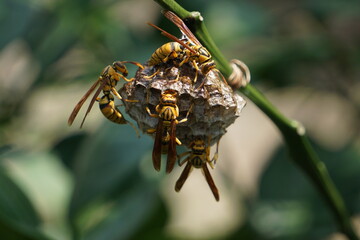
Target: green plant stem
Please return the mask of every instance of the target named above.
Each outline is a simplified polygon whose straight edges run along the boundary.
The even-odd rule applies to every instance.
[[[329,206],[335,218],[340,230],[352,240],[358,240],[353,227],[347,210],[343,200],[335,185],[332,181],[324,164],[318,157],[305,134],[305,130],[301,124],[287,118],[283,115],[252,85],[248,84],[247,86],[240,89],[240,91],[258,106],[274,123],[278,128],[282,134],[291,156],[294,161],[301,170],[310,178],[312,182],[317,188]],[[183,8],[173,0],[154,0],[165,9],[173,12],[186,21],[188,26],[200,41],[210,52],[217,63],[218,68],[227,79],[231,75],[232,69],[228,62],[211,38],[208,32],[200,13],[196,12],[189,12]]]
[[[296,121],[287,119],[256,89],[252,85],[248,85],[241,91],[250,99],[271,119],[281,132],[290,154],[297,166],[309,177],[320,192],[330,208],[334,216],[340,231],[347,235],[350,240],[357,240],[358,238],[351,223],[349,215],[343,200],[332,180],[325,165],[319,158],[310,143],[305,133],[305,129],[301,124]]]

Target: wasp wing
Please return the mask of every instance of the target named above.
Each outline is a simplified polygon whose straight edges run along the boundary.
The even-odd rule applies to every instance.
[[[174,13],[170,11],[166,10],[164,10],[163,13],[163,15],[176,25],[185,36],[196,45],[198,45],[202,46],[202,44],[200,42],[186,25],[182,20],[181,18],[180,18]]]
[[[202,169],[207,182],[217,202],[218,200],[219,202],[219,192],[215,184],[207,167],[207,164],[205,163],[203,163]]]
[[[160,171],[161,161],[162,144],[163,130],[163,120],[160,118],[159,118],[156,130],[156,132],[153,149],[152,155],[153,165],[155,169],[155,170]]]
[[[170,131],[169,129],[170,139],[168,148],[167,163],[166,168],[166,172],[169,173],[173,170],[177,158],[176,145],[176,123],[175,119],[173,119],[170,124]]]
[[[175,185],[175,191],[178,192],[180,191],[183,185],[187,179],[189,175],[192,168],[192,165],[190,161],[188,161],[183,171],[180,176]]]
[[[86,118],[88,114],[91,110],[97,98],[97,97],[100,93],[106,84],[106,83],[103,79],[101,83],[101,84],[95,93],[89,104],[88,108],[81,123],[80,127],[81,129],[83,125]]]
[[[69,115],[68,124],[69,125],[71,126],[79,111],[87,99],[97,86],[98,85],[100,81],[98,79],[90,88],[80,100],[76,105],[73,110],[70,116]],[[100,86],[99,89],[101,88]]]
[[[184,42],[173,35],[164,30],[157,26],[153,24],[148,22],[148,26],[149,25],[159,30],[160,32],[161,30],[161,34],[176,42],[177,42],[186,48],[193,53],[196,54],[195,50],[194,50],[186,44]]]

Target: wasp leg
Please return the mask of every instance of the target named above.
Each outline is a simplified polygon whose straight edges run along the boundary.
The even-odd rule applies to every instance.
[[[204,78],[204,79],[201,83],[195,90],[196,91],[198,91],[204,86],[206,78]]]
[[[210,167],[211,165],[213,169],[215,164],[216,165],[218,158],[219,145],[220,139],[219,139],[216,144],[216,150],[212,159],[211,162]]]
[[[136,78],[127,79],[129,78],[127,78],[123,75],[119,73],[115,72],[116,73],[112,73],[109,75],[113,76],[111,77],[117,81],[120,81],[120,78],[128,82],[130,82],[134,80]]]
[[[185,54],[187,55],[185,55],[183,60],[179,63],[179,67],[180,67],[184,64],[190,61],[191,54],[190,51],[185,51]]]
[[[201,82],[201,84],[194,90],[198,91],[203,87],[207,78],[206,77],[202,79],[204,80]],[[227,83],[225,79],[222,75],[224,82],[226,82],[227,85]]]
[[[145,131],[149,134],[152,134],[156,132],[156,129],[148,129]]]
[[[157,70],[152,74],[148,76],[147,76],[142,77],[146,79],[151,79],[155,76],[161,71],[159,69]]]
[[[222,79],[226,85],[229,85],[222,73],[219,71],[221,70],[215,69],[212,70],[214,71],[220,76],[221,76]]]
[[[133,78],[129,79],[123,76],[123,75],[119,76],[126,81],[129,82],[135,81],[133,80],[136,78]]]
[[[196,82],[198,77],[198,73],[199,69],[195,60],[192,61],[193,66],[196,70],[195,73],[195,77],[193,81],[195,85]]]
[[[189,61],[189,58],[187,57],[185,57],[184,60],[183,60],[179,63],[179,67],[181,67],[181,66]]]
[[[210,148],[211,138],[213,137],[209,136],[208,138],[208,142],[205,150],[206,157],[205,161],[205,165],[207,162],[213,170],[214,169],[214,165],[212,161],[213,160],[209,160],[210,154]]]
[[[185,122],[189,119],[185,118],[177,122],[178,124],[181,123]]]
[[[113,87],[112,86],[111,91],[117,98],[121,100],[122,98],[119,94],[117,90]]]
[[[189,156],[182,161],[180,161],[182,157],[186,156],[187,155],[191,154],[191,151],[188,151],[184,152],[177,156],[178,158],[178,165],[181,166],[190,159],[190,156]]]
[[[190,111],[191,113],[194,105],[194,103],[192,103],[184,119],[181,120],[177,122],[177,124],[185,122],[188,120],[188,115],[189,117]]]
[[[127,121],[127,122],[135,131],[138,138],[140,138],[140,134],[138,130],[135,125],[131,122]]]
[[[146,110],[149,115],[149,116],[158,118],[159,116],[160,115],[151,113],[150,109],[147,107],[146,106]]]
[[[139,100],[123,99],[125,100],[123,101],[135,103],[139,102]]]
[[[173,83],[178,81],[180,76],[180,74],[177,74],[176,78],[168,81],[170,82],[168,83]]]
[[[216,153],[213,157],[213,158],[211,161],[207,161],[212,169],[215,169],[215,165],[216,163],[217,162],[213,162],[215,157],[216,159],[215,161],[217,160],[217,154]]]

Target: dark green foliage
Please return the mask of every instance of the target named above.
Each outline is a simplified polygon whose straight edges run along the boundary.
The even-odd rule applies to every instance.
[[[24,239],[29,240],[34,239],[48,239],[39,231],[40,223],[39,217],[36,212],[26,195],[24,193],[13,181],[5,172],[3,168],[0,165],[0,210],[0,236],[5,239],[16,240]]]
[[[116,125],[106,120],[100,125],[92,125],[90,121],[102,116],[96,102],[87,120],[95,129],[87,128],[76,133],[65,127],[67,118],[80,96],[74,102],[68,101],[68,86],[80,83],[90,87],[104,67],[116,60],[130,60],[145,62],[154,50],[168,40],[152,29],[147,29],[144,21],[151,21],[178,36],[178,30],[158,13],[157,18],[142,19],[143,9],[124,4],[131,1],[107,1],[73,0],[43,1],[1,0],[0,5],[0,86],[0,239],[13,240],[64,239],[106,240],[125,239],[174,239],[167,231],[170,215],[166,200],[160,192],[160,187],[165,174],[155,172],[151,164],[152,139],[146,135],[138,139],[133,129],[128,125]],[[178,1],[188,10],[200,11],[205,18],[209,32],[228,59],[237,58],[244,60],[250,67],[253,78],[252,83],[261,85],[264,90],[298,86],[333,94],[345,101],[359,113],[359,101],[353,92],[358,81],[360,52],[359,18],[360,4],[356,1],[249,1],[214,1]],[[332,215],[318,191],[294,163],[290,161],[288,150],[281,148],[273,156],[261,178],[258,197],[238,204],[247,209],[244,222],[222,238],[233,239],[285,240],[290,239],[324,239],[338,230]],[[360,215],[359,163],[358,140],[359,122],[352,126],[354,134],[347,146],[337,150],[316,146],[315,150],[326,165],[332,179],[339,190],[351,215]],[[61,199],[63,207],[60,216],[49,215],[35,199],[34,189],[24,182],[23,174],[34,171],[33,164],[42,155],[46,164],[55,163],[53,171],[35,171],[35,175],[43,178],[36,190],[40,191],[57,177],[62,176],[59,184],[68,190],[68,195]],[[51,90],[60,94],[64,93],[63,98],[54,103],[51,96],[45,97],[35,107],[33,99]],[[4,55],[12,44],[23,46],[27,51],[19,55]],[[28,69],[14,79],[14,73],[20,72],[24,59],[29,54]],[[64,120],[54,130],[46,124],[60,118]],[[46,199],[60,190],[54,187],[53,192],[40,192],[41,198]],[[84,112],[80,112],[78,117],[71,129],[76,129]],[[36,70],[34,79],[27,81],[31,70]],[[53,202],[45,201],[47,206],[59,207]],[[56,109],[55,120],[53,114],[48,109]],[[29,127],[36,119],[43,119]],[[135,68],[130,66],[129,70],[132,74]],[[60,110],[66,103],[66,111]],[[247,138],[239,132],[239,138]],[[140,29],[139,22],[146,27]],[[124,10],[118,6],[130,8]],[[89,88],[84,87],[83,94]],[[154,8],[158,5],[152,1]],[[53,172],[60,173],[54,177]]]

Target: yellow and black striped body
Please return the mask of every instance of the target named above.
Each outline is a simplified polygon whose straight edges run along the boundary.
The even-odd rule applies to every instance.
[[[186,162],[186,165],[175,185],[175,191],[179,192],[187,179],[193,167],[197,168],[201,168],[204,174],[206,180],[216,200],[219,201],[219,193],[217,188],[215,184],[207,167],[207,163],[211,166],[211,160],[209,159],[210,151],[210,146],[206,146],[205,141],[200,138],[192,142],[189,146],[191,150],[182,154],[178,158],[180,167]],[[180,162],[181,157],[187,156],[184,160]]]
[[[206,162],[210,162],[209,157],[209,147],[206,146],[204,141],[201,139],[196,139],[189,146],[191,150],[190,155],[188,160],[190,161],[193,166],[193,167],[200,168],[203,166],[201,165],[208,163]]]
[[[119,110],[115,105],[114,100],[115,95],[118,99],[122,99],[118,92],[115,88],[118,82],[122,79],[128,82],[134,79],[127,79],[128,71],[124,63],[130,63],[135,65],[143,69],[144,67],[140,63],[131,61],[117,61],[110,65],[106,66],[97,80],[90,88],[80,100],[76,105],[73,110],[68,119],[68,124],[71,126],[79,111],[89,96],[95,91],[87,110],[81,123],[80,128],[82,127],[86,118],[88,114],[91,110],[95,102],[98,100],[101,111],[105,117],[111,121],[116,123],[123,124],[128,123],[123,117]],[[98,97],[101,92],[104,94],[101,98]]]
[[[214,60],[212,60],[212,57],[208,50],[204,47],[200,45],[194,45],[190,46],[197,52],[197,55],[195,55],[191,56],[189,60],[194,60],[198,63],[199,67],[200,68],[202,73],[205,75],[212,69],[216,67]]]
[[[197,59],[200,68],[202,73],[205,75],[210,71],[215,68],[216,68],[216,64],[214,60],[213,61],[210,53],[209,53],[207,49],[201,46],[196,46],[200,48],[198,48],[199,56]]]
[[[99,101],[99,106],[102,113],[106,118],[115,123],[121,124],[125,124],[128,122],[127,121],[122,115],[119,109],[115,106],[114,102],[114,98],[112,94],[110,92],[109,94],[103,95]]]
[[[99,106],[102,113],[106,118],[115,123],[121,124],[125,124],[128,122],[124,118],[119,109],[115,105],[113,92],[117,84],[121,78],[126,78],[128,71],[124,64],[120,62],[115,62],[111,65],[108,65],[103,71],[100,77],[104,80],[104,85],[102,91],[104,95],[100,98],[99,102]]]
[[[216,65],[212,58],[210,53],[200,42],[186,25],[181,18],[180,18],[174,13],[170,11],[164,10],[163,13],[165,17],[166,17],[178,27],[183,34],[182,39],[180,39],[162,29],[154,24],[148,23],[151,26],[159,30],[161,34],[176,42],[171,42],[163,45],[154,52],[148,62],[149,66],[154,66],[162,63],[166,63],[170,60],[178,60],[175,62],[179,62],[178,67],[181,67],[185,63],[191,63],[195,70],[195,77],[193,78],[193,82],[196,83],[198,75],[199,70],[203,75],[207,75],[211,70],[215,70],[216,72],[220,73],[220,71],[216,69]],[[203,81],[198,88],[201,88],[205,82]],[[153,77],[158,72],[156,71],[154,75],[150,75],[149,78]]]
[[[162,154],[166,154],[168,151],[168,144],[170,140],[170,128],[173,120],[177,124],[177,119],[179,115],[179,110],[177,105],[176,104],[177,100],[173,93],[166,93],[161,96],[160,104],[157,105],[155,109],[158,114],[159,114],[159,118],[162,119],[163,123],[162,143],[162,148],[161,146],[162,152],[161,150]]]
[[[192,166],[196,168],[200,168],[205,164],[210,161],[208,158],[208,156],[209,148],[206,147],[204,141],[200,140],[196,140],[192,143],[191,148],[192,150],[191,155],[189,160]]]
[[[168,152],[168,145],[170,141],[171,137],[170,134],[172,121],[175,121],[175,124],[177,124],[177,120],[176,119],[178,116],[177,112],[175,108],[171,106],[168,106],[163,108],[161,113],[159,115],[160,118],[162,118],[163,124],[163,129],[161,145],[162,144],[161,150],[162,148],[162,154],[167,154]],[[175,139],[178,141],[180,140]]]
[[[182,122],[187,121],[187,118],[183,119],[180,121],[176,120],[179,116],[179,109],[177,105],[177,92],[173,90],[165,90],[165,92],[161,94],[161,97],[159,103],[155,108],[156,113],[151,113],[149,108],[145,108],[150,116],[158,118],[158,123],[156,129],[148,129],[148,133],[156,133],[155,138],[152,156],[154,168],[158,171],[160,170],[161,154],[167,154],[167,159],[166,172],[169,173],[171,172],[175,164],[176,160],[176,145],[181,145],[180,140],[176,136],[176,125]]]
[[[148,62],[149,65],[152,66],[163,63],[165,63],[172,59],[176,59],[177,58],[182,59],[184,54],[184,46],[176,42],[170,42],[163,45],[156,50],[151,56]]]
[[[160,47],[153,53],[147,63],[151,66],[157,65],[162,63],[166,63],[170,60],[174,60],[176,59],[180,61],[180,66],[185,63],[189,62],[193,62],[199,66],[193,66],[198,69],[205,75],[212,69],[216,68],[216,64],[212,59],[212,57],[208,50],[204,46],[191,44],[186,40],[183,42],[195,51],[193,52],[186,48],[178,42],[170,42],[165,44]]]

